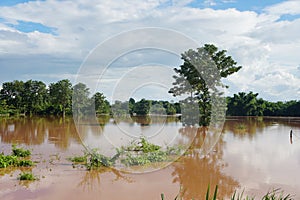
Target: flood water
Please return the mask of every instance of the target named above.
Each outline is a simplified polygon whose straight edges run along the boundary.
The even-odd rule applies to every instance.
[[[279,188],[293,195],[295,199],[300,199],[300,118],[249,118],[235,117],[227,118],[220,138],[210,153],[203,157],[200,152],[205,140],[210,139],[205,129],[197,129],[189,127],[184,127],[176,117],[161,118],[137,118],[133,120],[121,119],[116,121],[105,116],[98,119],[99,124],[81,124],[78,131],[72,118],[0,118],[0,152],[10,153],[12,144],[33,150],[32,160],[36,161],[36,166],[29,169],[41,179],[33,182],[22,182],[17,180],[18,173],[26,169],[14,168],[0,169],[0,199],[8,200],[23,199],[98,199],[120,199],[125,200],[160,199],[160,194],[164,193],[167,199],[173,199],[180,191],[185,199],[204,199],[208,184],[219,187],[219,198],[227,199],[236,191],[260,197],[268,191]],[[66,158],[76,155],[82,155],[85,146],[99,147],[103,152],[109,154],[113,148],[128,143],[129,139],[142,135],[149,137],[151,141],[160,145],[169,144],[189,144],[193,147],[190,153],[171,163],[166,164],[163,168],[143,173],[138,169],[136,174],[109,168],[96,171],[88,171],[83,168],[77,167],[73,168],[72,163]],[[290,139],[290,130],[293,130],[293,137]],[[111,143],[103,143],[104,139]],[[121,138],[119,132],[123,133]]]

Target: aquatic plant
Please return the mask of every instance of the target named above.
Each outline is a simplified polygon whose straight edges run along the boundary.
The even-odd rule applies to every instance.
[[[31,160],[27,160],[21,159],[19,157],[12,155],[4,155],[2,152],[0,155],[0,168],[6,168],[11,166],[14,167],[26,167],[33,166],[34,164]]]
[[[13,144],[12,147],[12,155],[19,157],[27,157],[31,155],[31,151],[30,150],[26,150],[22,148],[17,148],[15,144]]]
[[[18,162],[18,158],[15,156],[8,155],[4,155],[2,152],[0,155],[0,168],[5,168],[11,166],[16,166]]]
[[[18,179],[21,180],[27,180],[32,181],[37,180],[37,177],[30,172],[23,172],[19,174]]]
[[[109,167],[113,165],[115,163],[112,160],[112,158],[105,156],[99,153],[98,149],[92,149],[91,151],[87,151],[85,154],[86,159],[87,157],[86,166],[88,170],[90,170],[95,168],[104,167]]]
[[[34,166],[34,162],[30,160],[17,160],[17,165],[15,166],[20,167],[29,167]]]
[[[114,156],[111,158],[101,154],[98,149],[93,149],[91,150],[87,150],[85,151],[83,156],[74,156],[67,159],[74,163],[72,164],[81,164],[85,166],[86,166],[87,169],[90,170],[102,167],[109,167],[113,165],[118,157],[119,154],[118,153]]]
[[[169,161],[171,157],[169,156],[174,155],[178,155],[182,152],[182,148],[178,147],[169,147],[165,150],[162,150],[160,146],[153,144],[149,142],[144,138],[143,137],[136,141],[132,142],[132,144],[128,146],[123,147],[122,146],[120,151],[121,159],[121,163],[122,163],[126,166],[140,165],[144,165],[156,162],[160,162]]]
[[[151,152],[157,151],[161,149],[161,147],[157,145],[150,143],[143,137],[139,139],[141,140],[140,141],[136,141],[132,142],[132,144],[126,147],[121,147],[126,151],[138,151],[146,153]]]
[[[68,160],[76,164],[81,163],[86,163],[87,157],[85,156],[73,156],[75,157],[71,157],[66,160]]]
[[[182,152],[182,147],[169,147],[168,146],[166,150],[162,150],[160,146],[153,144],[149,142],[144,138],[140,138],[139,140],[131,142],[131,144],[127,146],[123,146],[120,148],[116,148],[116,152],[117,152],[114,156],[110,157],[105,156],[100,153],[98,149],[86,150],[83,156],[78,156],[72,157],[68,159],[75,164],[80,164],[85,165],[88,170],[94,169],[100,167],[109,167],[114,165],[117,160],[121,163],[126,166],[145,165],[156,162],[162,162],[171,160],[171,156],[178,155]]]

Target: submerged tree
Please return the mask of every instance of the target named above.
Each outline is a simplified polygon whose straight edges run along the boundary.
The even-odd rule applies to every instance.
[[[177,74],[178,75],[174,76],[175,82],[173,83],[174,87],[169,90],[169,93],[171,93],[175,96],[188,95],[189,97],[184,100],[183,103],[187,101],[189,105],[192,102],[198,104],[200,116],[199,121],[199,125],[205,126],[209,124],[211,115],[211,108],[212,98],[220,94],[218,87],[224,86],[221,82],[221,78],[225,78],[230,75],[240,70],[242,66],[236,66],[237,63],[233,60],[231,56],[226,56],[226,50],[220,50],[219,52],[217,47],[211,44],[205,44],[204,47],[199,48],[195,50],[190,49],[182,54],[182,58],[184,62],[180,67],[174,69]]]

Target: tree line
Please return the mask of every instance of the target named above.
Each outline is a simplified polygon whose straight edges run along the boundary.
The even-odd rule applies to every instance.
[[[106,98],[103,93],[98,92],[90,97],[89,89],[85,84],[81,83],[72,86],[70,80],[65,79],[57,82],[49,84],[48,87],[41,81],[33,80],[29,80],[25,82],[16,80],[11,82],[4,82],[0,91],[0,114],[20,115],[61,115],[63,116],[72,114],[72,96],[74,91],[82,95],[76,95],[85,99],[81,99],[80,112],[84,112],[92,103],[97,114],[114,114],[121,115],[125,114],[136,115],[147,115],[151,114],[164,115],[172,115],[181,113],[181,104],[178,102],[174,103],[167,101],[150,100],[142,99],[139,102],[132,98],[127,101],[116,101],[111,105]],[[226,112],[227,116],[300,116],[300,101],[292,100],[284,102],[280,101],[276,102],[271,102],[258,97],[258,93],[248,92],[250,93],[240,92],[230,97],[226,97],[227,108]]]
[[[230,116],[300,116],[300,101],[294,100],[283,102],[284,101],[271,102],[258,97],[259,93],[253,93],[252,91],[248,93],[242,92],[235,94],[231,97],[226,97],[227,105],[227,115]]]
[[[48,88],[44,82],[35,80],[29,80],[25,82],[17,80],[10,82],[6,82],[2,84],[2,88],[0,91],[0,114],[21,115],[61,115],[63,116],[72,114],[72,97],[74,92],[82,94],[81,96],[83,101],[84,106],[81,107],[82,110],[90,104],[95,103],[96,108],[99,112],[104,113],[109,113],[110,107],[108,102],[103,94],[99,92],[95,93],[90,99],[89,96],[90,92],[86,85],[82,83],[79,83],[73,86],[69,79],[65,79],[57,82],[49,84]]]
[[[2,88],[0,91],[0,114],[19,115],[72,115],[73,112],[77,112],[80,114],[88,114],[93,108],[96,114],[102,114],[111,115],[115,114],[120,115],[128,114],[133,115],[147,115],[152,114],[163,115],[161,114],[169,115],[173,115],[180,112],[180,107],[179,103],[171,103],[167,101],[162,101],[141,99],[140,101],[135,101],[132,97],[128,101],[122,102],[117,100],[111,105],[104,95],[103,93],[97,92],[90,97],[89,89],[84,83],[79,83],[73,86],[69,79],[65,79],[54,83],[50,83],[48,86],[41,81],[33,80],[29,80],[25,82],[16,80],[11,82],[6,82],[2,84]],[[73,103],[73,110],[72,107],[72,101]]]
[[[66,79],[47,85],[41,81],[29,80],[25,82],[16,80],[12,82],[6,82],[2,84],[2,88],[0,92],[0,114],[47,115],[66,115],[86,113],[94,111],[98,114],[115,114],[119,115],[128,114],[133,115],[164,114],[171,115],[178,114],[187,110],[190,105],[197,105],[188,111],[198,113],[200,118],[190,119],[186,115],[187,125],[193,125],[197,123],[200,125],[208,125],[212,114],[217,115],[216,113],[212,113],[212,102],[220,104],[218,108],[226,110],[220,97],[224,94],[218,90],[220,88],[229,87],[222,83],[222,80],[239,71],[242,67],[238,65],[231,56],[228,56],[226,50],[220,50],[212,44],[207,44],[195,50],[191,49],[181,54],[183,62],[183,64],[174,69],[175,73],[173,87],[168,91],[174,96],[182,96],[186,98],[178,103],[143,99],[136,101],[132,98],[125,102],[117,101],[110,105],[103,93],[97,92],[90,97],[89,89],[84,83],[79,83],[73,86],[69,80]],[[241,92],[232,96],[226,98],[227,106],[226,114],[230,116],[300,116],[299,101],[275,102],[270,102],[257,97],[258,93],[249,92],[248,94]]]

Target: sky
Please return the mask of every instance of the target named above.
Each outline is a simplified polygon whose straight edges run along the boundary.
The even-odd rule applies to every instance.
[[[48,0],[38,1],[16,0],[0,0],[0,83],[16,80],[41,80],[48,84],[63,79],[70,79],[74,84],[82,80],[86,81],[92,92],[99,91],[104,93],[109,100],[121,98],[120,94],[126,93],[126,97],[162,99],[173,99],[167,92],[172,83],[173,68],[181,65],[180,53],[176,51],[184,47],[183,42],[197,44],[190,47],[200,47],[206,44],[213,44],[221,50],[225,49],[242,68],[239,72],[223,80],[229,87],[225,94],[230,96],[235,93],[252,91],[259,94],[259,97],[272,101],[299,100],[300,92],[300,38],[299,34],[300,26],[300,0],[270,0],[266,1],[256,0],[148,0],[141,1],[127,0],[88,0]]]

